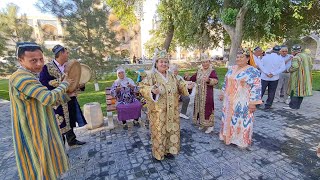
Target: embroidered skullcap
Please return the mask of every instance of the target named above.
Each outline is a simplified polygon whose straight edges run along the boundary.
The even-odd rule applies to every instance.
[[[272,52],[279,52],[281,48],[281,47],[277,45],[275,46],[274,46],[272,50],[274,51]]]
[[[301,46],[298,44],[292,46],[292,51],[301,51],[302,47],[301,49]]]
[[[253,49],[254,51],[261,50],[263,50],[258,46]]]
[[[38,50],[42,51],[41,47],[36,43],[34,42],[17,42],[16,45],[16,56],[19,57],[23,52],[28,50],[31,49],[40,49]]]
[[[53,54],[54,52],[54,55],[58,54],[61,50],[66,49],[64,47],[58,44],[59,45],[55,45],[52,49]]]

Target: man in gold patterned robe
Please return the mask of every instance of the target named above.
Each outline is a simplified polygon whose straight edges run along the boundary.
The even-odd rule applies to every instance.
[[[167,55],[165,51],[161,51],[155,55],[154,60],[152,73],[147,75],[147,77],[141,82],[141,86],[140,93],[143,95],[147,102],[148,112],[148,116],[150,123],[152,147],[152,153],[156,160],[163,160],[166,155],[170,158],[172,155],[176,155],[180,150],[180,122],[178,106],[179,104],[179,95],[181,94],[186,96],[189,95],[186,84],[183,80],[178,80],[172,73],[168,71],[168,65],[169,61]],[[189,88],[192,88],[191,85],[189,85]]]

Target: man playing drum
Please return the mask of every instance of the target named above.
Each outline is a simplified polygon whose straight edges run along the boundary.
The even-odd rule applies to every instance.
[[[87,124],[79,105],[76,95],[76,91],[74,92],[68,93],[70,99],[67,103],[54,107],[55,115],[57,120],[60,127],[61,132],[63,135],[63,139],[65,143],[65,137],[69,146],[80,145],[86,144],[84,142],[78,141],[74,132],[72,128],[76,127],[76,121],[80,127],[81,127]],[[55,58],[44,66],[42,71],[40,74],[40,82],[50,90],[55,88],[59,85],[64,74],[65,66],[69,56],[67,49],[60,45],[53,46],[52,52],[55,54]],[[79,89],[84,90],[84,85]]]

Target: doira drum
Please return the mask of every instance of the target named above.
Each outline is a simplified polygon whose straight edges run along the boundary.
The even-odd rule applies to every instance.
[[[89,80],[90,82],[91,76],[91,68],[88,66],[84,64],[80,64],[81,66],[81,74],[79,84],[84,84],[88,82]]]
[[[72,60],[68,61],[65,67],[64,73],[65,71],[65,73],[68,77],[69,78],[74,80],[74,82],[70,84],[68,89],[67,92],[69,93],[73,92],[78,89],[79,81],[80,83],[81,71],[81,67],[80,63],[76,60]]]

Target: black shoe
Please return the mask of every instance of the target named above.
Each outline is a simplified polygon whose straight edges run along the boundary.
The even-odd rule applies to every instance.
[[[78,141],[76,138],[75,140],[67,144],[70,146],[78,145],[82,145],[86,144],[86,142]]]
[[[134,126],[140,126],[138,119],[135,119],[133,122]]]
[[[271,108],[271,106],[265,106],[264,109],[266,110],[270,110]]]
[[[125,123],[123,127],[124,130],[128,130],[128,127]]]
[[[170,159],[174,159],[175,158],[174,155],[170,154],[167,154],[166,153],[165,158]]]

